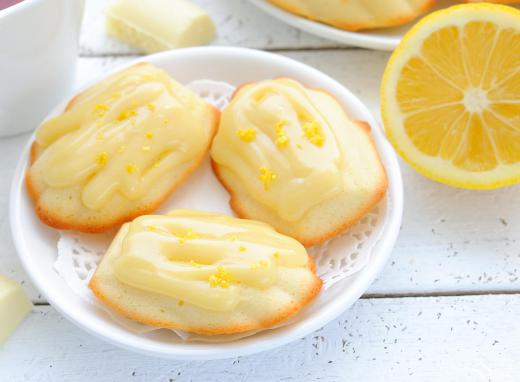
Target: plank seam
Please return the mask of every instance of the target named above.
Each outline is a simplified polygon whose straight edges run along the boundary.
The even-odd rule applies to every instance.
[[[489,296],[512,295],[520,295],[520,290],[510,290],[504,291],[500,290],[479,290],[475,291],[455,291],[421,292],[392,293],[368,293],[363,295],[360,299],[376,299],[399,298],[425,298],[448,297],[484,296],[489,295]]]
[[[387,294],[381,293],[372,293],[366,294],[360,297],[361,300],[393,299],[423,298],[432,298],[455,297],[467,297],[490,296],[520,295],[520,290],[513,290],[509,291],[489,291],[445,292],[431,292],[423,293],[425,292],[412,293],[391,293]],[[35,306],[50,306],[49,302],[40,301],[36,301],[32,303]]]
[[[287,47],[267,48],[261,49],[252,47],[248,49],[253,49],[262,50],[268,52],[276,53],[293,52],[311,52],[334,51],[373,51],[375,50],[347,46],[343,47],[329,46],[323,47],[315,47],[295,48]],[[127,57],[129,58],[136,57],[134,58],[145,56],[140,54],[131,52],[105,52],[100,53],[90,52],[86,49],[80,52],[78,56],[80,58],[123,58]]]

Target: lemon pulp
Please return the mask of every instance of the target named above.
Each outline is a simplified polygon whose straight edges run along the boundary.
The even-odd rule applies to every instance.
[[[425,19],[404,38],[403,45],[394,54],[385,74],[382,89],[382,112],[389,137],[403,157],[424,174],[448,184],[470,188],[493,188],[520,180],[520,12],[503,6],[484,4],[470,4],[439,12]],[[501,24],[500,15],[501,11],[517,19],[516,29],[513,22]]]

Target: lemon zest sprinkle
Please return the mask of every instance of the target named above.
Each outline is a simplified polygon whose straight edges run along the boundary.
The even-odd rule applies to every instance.
[[[132,163],[128,163],[126,166],[126,171],[130,174],[135,173],[133,172],[137,171],[137,167],[133,164]]]
[[[279,130],[284,128],[287,123],[287,121],[283,119],[279,120],[275,125],[275,127],[276,131],[280,131]]]
[[[285,125],[288,123],[284,120],[281,120],[276,123],[275,128],[277,135],[276,141],[275,142],[278,147],[285,147],[288,143],[289,142],[289,138],[286,133],[285,130]]]
[[[320,126],[319,125],[316,121],[311,121],[313,122],[307,122],[303,125],[303,129],[305,137],[313,144],[316,146],[323,146],[324,140],[325,140],[320,130]]]
[[[249,128],[245,129],[239,129],[237,132],[238,137],[243,141],[248,143],[252,141],[256,138],[256,130],[253,128]]]
[[[104,151],[97,154],[96,159],[97,164],[100,166],[105,166],[108,159],[108,153]]]
[[[145,135],[147,139],[152,139],[153,137],[153,133],[149,131],[145,133]]]
[[[285,147],[288,144],[289,140],[288,136],[284,134],[282,135],[278,135],[276,141],[276,145],[281,148]]]
[[[184,234],[176,234],[176,235],[179,239],[178,241],[180,245],[182,245],[189,239],[195,239],[199,237],[197,233],[191,229],[190,229]]]
[[[214,288],[218,286],[219,286],[225,289],[229,287],[229,285],[233,280],[230,272],[226,270],[223,266],[218,266],[217,268],[217,272],[209,277],[208,281],[210,285],[210,287]]]
[[[124,110],[126,111],[121,112],[118,117],[117,120],[121,122],[129,118],[130,117],[138,115],[136,114],[138,113],[134,110]]]
[[[266,167],[264,166],[260,168],[260,172],[259,179],[263,182],[264,190],[268,190],[271,183],[273,181],[276,179],[276,175]]]
[[[152,112],[154,112],[156,109],[156,105],[152,102],[151,102],[147,104],[147,108]]]
[[[246,251],[247,248],[245,246],[241,246],[240,245],[239,250],[242,252]]]

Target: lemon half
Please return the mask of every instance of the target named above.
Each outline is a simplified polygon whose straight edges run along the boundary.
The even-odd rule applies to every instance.
[[[381,112],[388,138],[402,157],[419,172],[432,179],[454,186],[473,189],[490,189],[512,184],[520,181],[520,10],[502,5],[481,3],[460,5],[433,13],[422,20],[408,32],[391,57],[384,73],[381,90]]]

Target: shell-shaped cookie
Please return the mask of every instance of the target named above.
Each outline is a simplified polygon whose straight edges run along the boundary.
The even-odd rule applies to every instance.
[[[179,329],[208,335],[227,334],[267,328],[294,314],[315,297],[321,287],[321,280],[315,275],[313,262],[302,245],[294,239],[280,234],[265,223],[235,218],[221,214],[187,210],[175,210],[166,215],[144,215],[123,226],[114,240],[90,282],[90,287],[101,300],[125,316],[146,324]]]
[[[307,245],[315,244],[331,237],[355,222],[381,199],[387,187],[386,175],[366,124],[351,120],[333,97],[325,92],[306,88],[294,80],[282,78],[245,85],[236,92],[229,105],[222,112],[220,125],[211,149],[214,170],[221,182],[231,194],[231,206],[239,216],[267,222],[280,232],[293,237]]]
[[[164,71],[149,64],[142,63],[119,72],[92,86],[72,99],[63,113],[46,121],[38,128],[32,150],[32,162],[26,177],[28,189],[35,203],[38,216],[47,224],[59,229],[74,229],[87,232],[100,232],[155,209],[199,164],[208,148],[218,122],[219,112],[197,95],[174,80]]]

